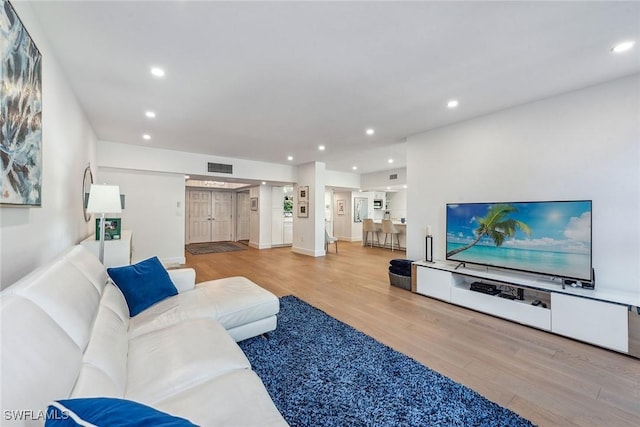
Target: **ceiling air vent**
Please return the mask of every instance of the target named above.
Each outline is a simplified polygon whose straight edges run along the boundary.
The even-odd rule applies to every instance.
[[[390,180],[394,180],[398,179],[398,174],[391,174],[390,176],[389,174],[389,178]]]
[[[208,165],[208,172],[218,173],[233,174],[233,165],[227,164],[213,163],[209,162]]]

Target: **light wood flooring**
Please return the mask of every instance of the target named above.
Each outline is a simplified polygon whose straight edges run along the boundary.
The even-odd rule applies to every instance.
[[[404,258],[405,253],[381,248],[362,247],[360,243],[339,242],[337,255],[332,244],[328,256],[314,258],[293,253],[290,248],[259,250],[251,248],[238,252],[194,256],[186,252],[187,266],[196,269],[197,282],[237,275],[246,276],[278,296],[293,295],[452,379],[466,385],[491,400],[542,426],[640,426],[640,360],[627,356],[435,300],[389,285],[387,271],[389,259]]]

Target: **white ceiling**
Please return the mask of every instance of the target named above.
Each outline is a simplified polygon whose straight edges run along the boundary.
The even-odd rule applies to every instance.
[[[332,170],[370,172],[406,166],[404,138],[424,131],[538,99],[640,72],[640,45],[623,56],[609,52],[613,44],[630,39],[640,41],[640,2],[331,2],[57,1],[31,2],[57,58],[100,140],[271,162],[299,164],[322,160]],[[161,66],[167,71],[163,80],[151,77],[150,66]],[[457,98],[461,105],[455,110],[446,109],[447,100]],[[143,116],[146,109],[157,112],[154,121]],[[364,133],[369,126],[377,131],[373,137]],[[141,134],[149,133],[153,139],[143,142]],[[319,143],[327,146],[324,152],[317,151]]]

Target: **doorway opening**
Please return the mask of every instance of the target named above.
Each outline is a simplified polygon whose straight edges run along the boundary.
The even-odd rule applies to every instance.
[[[187,201],[186,240],[186,244],[209,242],[233,241],[234,228],[233,225],[233,193],[229,191],[220,191],[200,189],[187,189],[186,197]]]

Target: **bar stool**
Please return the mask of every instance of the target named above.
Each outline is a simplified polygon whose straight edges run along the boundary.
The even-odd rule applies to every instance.
[[[385,240],[383,246],[386,246],[387,242],[387,236],[391,233],[391,250],[393,251],[394,248],[393,237],[395,234],[398,245],[396,246],[400,248],[399,237],[399,231],[392,222],[393,221],[386,219],[382,219],[382,232],[385,233]]]
[[[378,231],[375,224],[374,223],[373,219],[367,218],[368,219],[363,219],[363,231],[365,235],[364,236],[364,246],[368,245],[367,244],[368,238],[368,234],[370,233],[375,234],[378,245],[380,244],[378,235]],[[371,248],[373,245],[373,239],[371,239]]]

